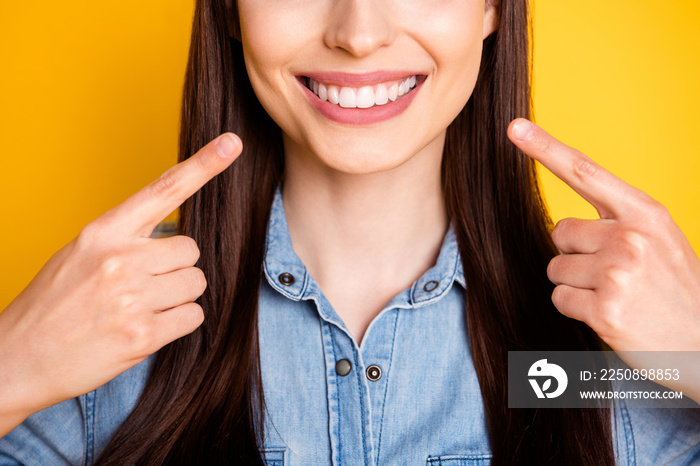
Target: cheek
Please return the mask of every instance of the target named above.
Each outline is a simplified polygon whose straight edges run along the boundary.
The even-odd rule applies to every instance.
[[[466,104],[473,92],[478,76],[481,61],[482,45],[481,39],[462,43],[460,49],[454,51],[453,58],[445,57],[445,59],[438,63],[438,69],[442,69],[441,81],[436,91],[444,105],[441,109],[436,109],[437,113],[436,117],[441,114],[446,114],[451,120],[455,118]]]
[[[239,1],[239,11],[244,57],[247,70],[253,88],[260,101],[266,108],[284,96],[286,92],[282,71],[293,58],[297,50],[302,46],[298,43],[302,37],[291,25],[299,24],[304,22],[303,17],[299,17],[302,10],[282,7],[276,2],[253,0]]]
[[[423,140],[431,140],[439,135],[444,135],[446,129],[461,112],[472,94],[479,74],[483,45],[483,2],[463,0],[442,2],[443,6],[449,4],[449,8],[437,8],[425,12],[422,23],[416,23],[414,39],[433,60],[434,66],[433,86],[430,87],[430,94],[424,96],[429,101],[421,118],[425,125],[423,132]]]
[[[477,79],[481,60],[484,13],[483,2],[446,0],[440,3],[440,7],[427,9],[421,13],[422,22],[415,22],[416,39],[431,56],[435,62],[436,93],[441,94],[435,97],[446,102],[444,102],[451,110],[452,117],[456,116],[470,97]]]

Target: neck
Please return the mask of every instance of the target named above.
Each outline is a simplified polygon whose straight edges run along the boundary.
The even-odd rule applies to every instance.
[[[342,286],[337,282],[371,283],[373,287],[396,288],[397,292],[408,287],[435,263],[449,222],[442,193],[440,173],[444,134],[400,166],[388,170],[367,174],[350,174],[331,169],[317,158],[301,153],[297,147],[285,140],[285,173],[283,189],[283,201],[294,250],[323,290]]]

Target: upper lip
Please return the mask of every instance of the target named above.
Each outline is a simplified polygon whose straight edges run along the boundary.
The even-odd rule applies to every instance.
[[[381,70],[367,73],[350,73],[334,71],[314,71],[298,73],[297,78],[308,77],[320,83],[341,86],[354,87],[368,85],[375,85],[383,82],[399,80],[413,76],[420,76],[425,74],[419,71],[395,70]]]

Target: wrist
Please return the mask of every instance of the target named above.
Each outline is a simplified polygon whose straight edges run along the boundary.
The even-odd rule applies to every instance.
[[[34,371],[29,368],[30,364],[23,360],[22,355],[26,357],[26,353],[13,343],[17,340],[12,334],[9,323],[12,318],[12,313],[9,307],[0,314],[0,351],[0,438],[20,424],[33,413],[42,409],[41,401],[32,388],[34,382],[27,379]]]
[[[8,364],[4,364],[7,360],[3,358],[0,361],[0,437],[4,436],[24,421],[29,416],[40,409],[39,407],[32,407],[30,401],[23,396],[27,391],[13,377],[13,372]]]

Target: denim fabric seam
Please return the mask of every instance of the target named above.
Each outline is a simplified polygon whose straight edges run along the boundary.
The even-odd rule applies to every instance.
[[[86,445],[85,460],[87,465],[93,464],[94,459],[94,431],[95,427],[94,423],[95,417],[95,410],[96,390],[93,390],[85,395],[86,411]]]
[[[338,458],[334,458],[333,464],[339,464],[340,457],[342,456],[342,441],[340,424],[341,420],[340,411],[340,391],[338,375],[336,372],[333,376],[333,382],[335,386],[336,410],[336,417],[335,421],[337,445],[337,452]],[[328,332],[331,340],[331,346],[333,353],[335,363],[338,363],[338,355],[336,351],[336,347],[335,340],[331,326],[332,324],[322,319],[322,323]]]
[[[361,418],[360,422],[362,442],[364,464],[367,465],[367,453],[368,455],[366,438],[365,413],[365,408],[364,397],[362,391],[363,381],[361,377],[361,373],[359,361],[359,349],[356,348],[356,345],[353,345],[352,350],[353,354],[352,355],[356,371],[355,376],[360,390],[359,397]]]
[[[310,287],[311,277],[307,270],[305,266],[303,268],[303,281],[298,300],[300,301],[301,299],[305,297],[308,291],[308,290],[309,285]]]
[[[376,464],[379,465],[379,461],[381,448],[381,440],[384,424],[384,415],[386,404],[387,395],[389,390],[389,379],[392,372],[393,356],[396,343],[396,336],[400,314],[401,314],[398,309],[393,309],[396,315],[394,323],[394,330],[392,338],[392,346],[389,358],[389,367],[385,371],[386,380],[385,381],[386,385],[384,393],[384,398],[382,403],[381,424],[377,443]]]
[[[454,222],[451,222],[451,226],[457,251],[457,258],[455,266],[455,275],[454,279],[466,290],[466,281],[464,273],[464,269],[462,261],[461,250],[460,252],[459,244],[456,237],[456,231],[454,228]]]
[[[623,426],[625,434],[626,446],[627,462],[629,466],[636,466],[636,453],[634,435],[633,428],[625,401],[621,399],[620,413],[623,419]]]
[[[348,336],[348,338],[354,340],[348,328],[337,313],[332,315],[325,311],[324,302],[330,308],[332,309],[332,305],[322,293],[315,281],[311,281],[310,283],[308,292],[301,298],[304,300],[313,300],[316,304],[316,311],[320,319],[334,327]],[[310,280],[313,280],[312,276]]]
[[[440,466],[443,460],[450,460],[454,459],[461,460],[463,459],[480,462],[482,460],[491,460],[494,456],[491,454],[467,454],[465,455],[452,455],[430,456],[427,459],[427,463],[433,466]]]
[[[377,324],[384,315],[385,314],[392,310],[411,309],[415,309],[411,303],[409,294],[406,306],[403,301],[399,298],[399,300],[393,299],[374,317],[365,331],[366,335],[370,333],[374,326],[380,324]],[[364,337],[359,346],[361,352],[364,348],[363,346],[367,340]],[[400,297],[401,295],[409,293],[409,289],[403,291],[396,297]]]

